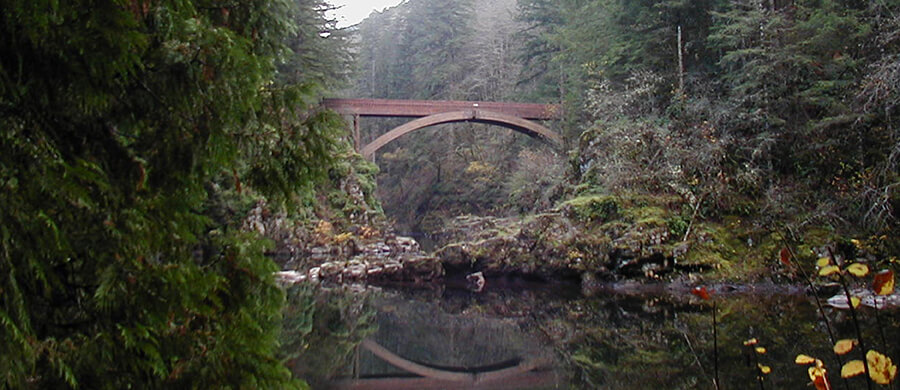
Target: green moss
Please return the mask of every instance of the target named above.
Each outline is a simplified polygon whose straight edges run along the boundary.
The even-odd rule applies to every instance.
[[[666,219],[666,224],[670,231],[673,236],[677,237],[682,237],[686,233],[690,223],[687,219],[679,215],[675,215],[677,216],[672,216]]]
[[[661,207],[648,205],[646,206],[627,208],[623,211],[623,215],[629,220],[636,224],[644,226],[663,226],[667,225],[666,221],[669,213]]]
[[[814,253],[814,248],[821,246],[827,243],[836,242],[841,239],[840,235],[832,229],[824,228],[812,228],[804,231],[802,239],[796,249],[797,255],[803,257],[810,257],[813,261],[817,258]]]
[[[562,203],[562,209],[566,211],[567,215],[571,218],[584,222],[604,222],[618,217],[620,209],[618,202],[614,196],[604,195],[589,195],[585,196],[580,196]]]
[[[577,185],[574,189],[574,193],[578,196],[595,195],[600,195],[606,192],[601,188],[592,183],[581,183]]]
[[[766,231],[762,231],[750,224],[736,217],[728,217],[725,221],[718,223],[708,222],[696,225],[691,235],[693,244],[690,249],[678,263],[685,265],[704,265],[712,267],[713,271],[710,276],[717,279],[734,280],[753,280],[771,274],[771,266],[774,266],[779,241],[773,235]]]
[[[717,225],[707,224],[703,224],[695,228],[694,235],[700,237],[695,241],[699,241],[692,246],[682,259],[679,259],[679,263],[690,265],[709,265],[718,268],[723,264],[736,257],[738,252],[734,247],[734,243],[731,237],[728,237],[728,232]]]

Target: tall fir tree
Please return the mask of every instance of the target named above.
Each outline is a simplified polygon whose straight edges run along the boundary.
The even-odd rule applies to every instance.
[[[274,263],[263,255],[267,243],[258,236],[227,226],[214,225],[206,212],[208,192],[217,176],[242,178],[268,195],[287,199],[324,171],[335,119],[326,113],[308,114],[304,102],[313,101],[308,90],[276,81],[276,64],[285,60],[284,42],[298,30],[289,16],[299,12],[289,0],[240,0],[222,4],[205,1],[11,1],[0,3],[0,188],[0,351],[0,388],[302,388],[275,356],[284,296],[273,280]],[[322,82],[322,76],[314,74],[303,82]]]

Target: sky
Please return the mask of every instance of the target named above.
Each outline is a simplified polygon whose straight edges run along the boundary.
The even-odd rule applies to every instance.
[[[358,23],[365,18],[374,10],[382,11],[384,9],[398,4],[403,0],[330,0],[329,3],[342,7],[335,12],[340,27],[346,27]]]

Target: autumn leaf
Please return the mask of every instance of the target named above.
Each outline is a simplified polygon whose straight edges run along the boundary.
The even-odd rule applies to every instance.
[[[690,292],[694,295],[704,300],[708,300],[710,299],[710,295],[708,291],[705,287],[696,287]]]
[[[869,269],[867,265],[859,263],[854,263],[850,265],[846,268],[849,273],[857,277],[863,277],[867,275],[869,271]]]
[[[839,355],[843,355],[851,351],[857,342],[855,339],[843,339],[836,342],[833,348],[835,354]]]
[[[767,352],[766,348],[762,347],[756,347],[755,350],[756,353],[761,354],[765,354]]]
[[[831,263],[831,259],[828,257],[821,257],[823,258],[819,258],[816,263],[817,267],[822,268],[827,266]]]
[[[893,271],[888,269],[879,272],[874,275],[874,280],[873,284],[874,290],[877,295],[889,295],[893,293],[894,289],[895,280]]]
[[[862,360],[852,360],[844,365],[841,370],[841,378],[850,378],[862,374],[865,370]]]
[[[897,372],[897,366],[893,364],[890,358],[874,350],[869,350],[866,355],[866,359],[868,363],[870,378],[877,383],[883,385],[889,384],[895,379]]]
[[[795,363],[797,364],[804,365],[815,363],[816,359],[810,356],[803,354],[798,354],[795,359]]]
[[[853,296],[850,299],[851,306],[854,308],[858,308],[859,307],[861,303],[861,299],[859,297]]]
[[[808,373],[810,378],[817,390],[830,390],[831,388],[826,376],[827,371],[822,365],[818,364],[819,360],[817,360],[817,365],[808,369]]]
[[[760,372],[765,375],[771,373],[771,367],[764,365],[758,363],[757,365],[759,369]]]
[[[748,346],[755,345],[758,343],[758,339],[756,338],[751,338],[751,339],[744,341],[743,344],[744,346]]]
[[[819,273],[819,276],[828,276],[840,272],[840,268],[838,266],[834,265],[829,265],[820,269]]]
[[[791,260],[791,254],[790,250],[786,247],[781,249],[780,254],[780,260],[784,265],[789,266],[791,265],[790,258]]]

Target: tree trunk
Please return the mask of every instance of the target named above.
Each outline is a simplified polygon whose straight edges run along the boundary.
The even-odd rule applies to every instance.
[[[684,65],[683,50],[684,52],[683,46],[682,27],[679,25],[677,28],[677,38],[678,60],[678,64],[679,86],[678,93],[680,96],[684,96],[684,74],[685,70]]]

